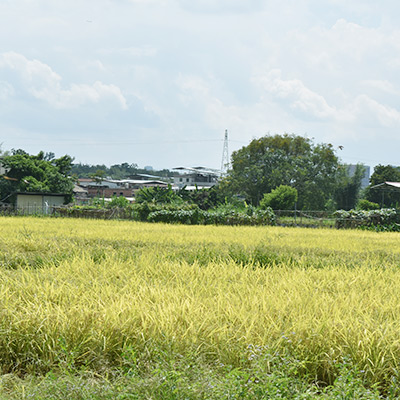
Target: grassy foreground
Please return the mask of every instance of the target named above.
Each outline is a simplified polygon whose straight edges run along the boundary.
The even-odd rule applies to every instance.
[[[40,218],[2,218],[0,225],[0,398],[139,399],[143,398],[232,399],[275,398],[397,398],[400,393],[399,379],[400,347],[400,237],[398,233],[383,233],[268,227],[179,226],[118,221],[100,221]]]

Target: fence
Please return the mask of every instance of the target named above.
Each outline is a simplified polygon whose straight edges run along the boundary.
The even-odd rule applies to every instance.
[[[284,226],[290,226],[313,227],[327,227],[331,228],[335,227],[336,218],[333,216],[332,212],[324,211],[310,211],[288,210],[274,210],[276,217],[276,221],[277,225]]]
[[[17,207],[12,204],[2,203],[0,206],[0,215],[5,216],[19,216],[34,215],[41,216],[46,215],[77,218],[100,219],[132,219],[131,213],[124,209],[117,208],[109,209],[101,208],[103,209],[88,209],[84,210],[58,206],[48,206],[26,205],[22,207]]]
[[[11,204],[2,203],[0,206],[0,215],[7,216],[18,215],[22,216],[27,215],[47,215],[76,218],[99,219],[134,219],[132,212],[123,208],[101,209],[72,209],[67,207],[47,206],[43,207],[39,206],[27,206],[18,208]],[[352,216],[349,218],[339,218],[334,216],[332,212],[322,211],[277,210],[273,210],[276,216],[276,224],[279,226],[292,226],[316,228],[319,227],[331,228],[338,227],[356,227],[366,220]]]
[[[44,215],[50,215],[55,214],[57,207],[53,206],[47,206],[27,205],[23,207],[17,207],[12,204],[2,203],[0,206],[0,215]]]

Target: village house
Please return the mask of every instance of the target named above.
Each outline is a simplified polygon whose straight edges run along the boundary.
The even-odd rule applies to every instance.
[[[203,167],[177,167],[172,169],[175,171],[173,179],[174,179],[174,187],[178,189],[184,188],[187,190],[204,189],[208,189],[217,184],[220,176],[220,171]]]

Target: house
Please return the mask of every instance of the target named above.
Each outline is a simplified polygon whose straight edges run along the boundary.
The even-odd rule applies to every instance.
[[[82,205],[83,204],[87,204],[89,201],[89,197],[87,188],[82,187],[76,184],[74,184],[73,192],[74,196],[75,202]]]
[[[204,167],[177,167],[172,170],[176,171],[173,178],[174,180],[174,186],[179,189],[185,188],[188,190],[202,189],[206,189],[210,188],[218,183],[218,179],[222,173],[219,170],[211,169]]]
[[[52,193],[23,192],[16,192],[16,207],[18,211],[24,214],[51,214],[54,208],[63,205],[65,201],[66,194]]]
[[[163,182],[167,182],[171,179],[167,177],[163,177],[149,174],[136,173],[138,174],[129,175],[127,178],[127,179],[134,180],[154,180]]]
[[[120,181],[114,181],[107,179],[102,180],[97,182],[94,180],[86,178],[78,179],[78,185],[86,190],[89,198],[98,197],[110,198],[114,196],[132,197],[132,189],[121,184]]]
[[[0,156],[0,176],[4,175],[8,172],[7,171],[3,166],[2,162],[2,158]]]

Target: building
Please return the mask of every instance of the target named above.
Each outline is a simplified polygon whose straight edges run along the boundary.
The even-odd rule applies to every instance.
[[[218,183],[218,179],[222,173],[220,171],[203,167],[177,167],[172,169],[175,171],[173,179],[174,187],[178,189],[184,188],[188,190],[202,189],[206,189],[210,188]]]
[[[78,179],[78,185],[86,190],[89,198],[99,197],[110,198],[116,196],[132,197],[132,189],[121,184],[120,185],[120,181],[114,181],[106,179],[96,182],[95,180],[87,178]]]
[[[3,166],[2,162],[2,158],[0,156],[0,176],[4,175],[8,172],[7,171]]]
[[[16,207],[18,211],[24,214],[52,214],[54,207],[59,207],[65,203],[65,194],[51,193],[22,192],[16,192]]]
[[[168,188],[168,183],[159,180],[149,179],[150,175],[143,174],[137,179],[130,179],[118,180],[106,179],[97,182],[88,178],[82,178],[77,181],[80,187],[86,190],[89,198],[100,197],[109,198],[122,196],[132,200],[136,192],[141,189],[147,187],[159,187]]]
[[[87,188],[85,188],[76,184],[74,184],[73,193],[76,204],[77,203],[82,205],[83,204],[87,204],[89,201],[89,197]]]

